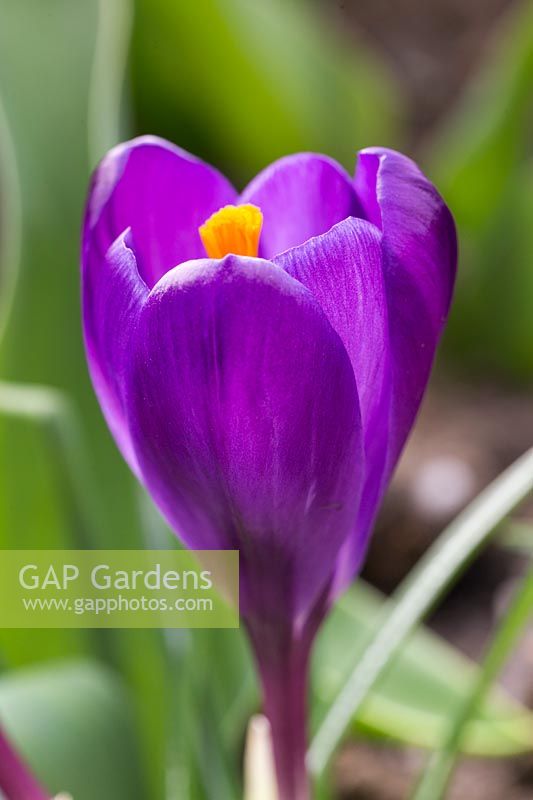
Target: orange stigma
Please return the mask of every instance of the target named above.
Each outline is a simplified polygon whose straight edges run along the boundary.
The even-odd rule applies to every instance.
[[[208,257],[218,259],[230,254],[258,257],[259,242],[263,221],[263,215],[259,208],[250,204],[236,206],[232,205],[225,206],[209,217],[198,230]]]

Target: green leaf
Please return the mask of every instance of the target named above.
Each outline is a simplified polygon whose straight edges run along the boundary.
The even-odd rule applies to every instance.
[[[64,393],[44,386],[15,384],[0,381],[0,417],[11,434],[17,426],[30,438],[32,434],[42,437],[43,442],[48,445],[46,469],[49,474],[51,466],[56,474],[59,499],[53,504],[55,509],[65,509],[68,515],[68,535],[57,541],[66,547],[77,548],[91,547],[94,542],[94,532],[101,522],[95,488],[85,457],[86,448],[74,410]],[[19,531],[19,525],[11,518],[3,521],[0,530],[4,532],[3,546],[17,547],[18,543],[16,537],[8,538],[7,534]],[[40,531],[36,530],[31,532],[25,543],[30,548],[51,547],[50,541],[44,542]],[[21,503],[14,504],[13,512],[24,510],[25,505],[21,497]],[[19,451],[27,459],[28,451],[20,446]],[[55,494],[51,487],[45,495],[49,498]],[[10,472],[6,463],[6,475]],[[4,453],[12,449],[5,447]]]
[[[115,17],[124,6],[124,0],[73,2],[69,0],[22,0],[16,3],[0,0],[0,93],[14,144],[20,182],[22,209],[22,251],[17,289],[0,351],[1,378],[18,383],[36,383],[64,390],[83,423],[84,433],[92,444],[88,456],[92,472],[97,478],[97,491],[104,513],[93,533],[96,547],[136,546],[142,539],[136,512],[134,483],[107,430],[89,382],[82,343],[79,295],[79,256],[80,228],[90,171],[97,151],[114,143],[111,138],[119,134],[122,75],[105,73],[102,65],[121,67],[121,60],[108,58],[115,35],[118,52],[124,52],[123,33]],[[22,486],[39,486],[40,474],[34,471],[30,451],[22,450],[17,474],[12,477]],[[29,530],[39,530],[44,541],[54,533],[44,528],[42,519],[28,509],[24,528],[11,524],[11,535],[18,538],[21,547]],[[19,44],[24,41],[24,58]],[[89,133],[93,152],[89,154]]]
[[[394,132],[397,89],[393,80],[362,41],[356,45],[344,38],[325,17],[303,0],[265,0],[256,4],[245,0],[197,0],[193,3],[176,3],[172,0],[137,0],[133,47],[133,82],[135,107],[140,129],[164,135],[224,169],[241,184],[272,160],[298,150],[315,150],[328,153],[353,169],[356,148],[376,142],[383,144],[398,142]]]
[[[74,410],[63,393],[46,387],[0,383],[0,466],[6,466],[4,487],[11,502],[3,506],[0,518],[0,548],[19,547],[17,532],[27,527],[24,545],[29,548],[88,548],[97,540],[100,507],[90,469],[85,459],[86,447]],[[145,742],[145,764],[156,786],[160,786],[163,773],[164,721],[167,707],[159,689],[166,678],[164,652],[159,631],[95,631],[54,629],[22,632],[0,631],[0,645],[5,662],[13,666],[50,658],[91,652],[104,657],[120,669],[135,691],[137,723]],[[32,481],[20,482],[19,477],[29,459],[32,466]],[[20,459],[20,472],[14,458]],[[44,539],[43,529],[49,532]],[[37,517],[40,525],[32,522]]]
[[[130,42],[133,18],[132,3],[128,0],[98,0],[98,24],[94,57],[90,85],[88,119],[89,124],[88,149],[91,166],[96,164],[111,147],[115,146],[127,129],[123,119],[129,115],[123,103],[123,88]]]
[[[19,263],[21,240],[21,217],[19,181],[12,139],[7,118],[0,98],[0,250],[0,341],[2,336],[11,304],[19,267]]]
[[[55,662],[46,667],[28,668],[0,679],[0,718],[10,738],[25,758],[38,778],[51,793],[68,792],[77,800],[148,800],[139,766],[138,742],[134,738],[133,716],[130,701],[123,685],[113,673],[95,663],[81,662]]]
[[[175,723],[171,728],[170,777],[169,800],[186,797],[192,800],[235,800],[242,795],[239,760],[235,757],[242,743],[233,737],[234,730],[224,725],[224,718],[239,692],[236,682],[243,673],[243,663],[238,656],[241,651],[239,644],[239,631],[191,630],[189,631],[168,631],[173,680],[170,693],[170,700]],[[238,658],[227,658],[232,641]],[[237,668],[232,680],[225,682],[233,664]],[[244,723],[240,736],[244,735]]]
[[[230,799],[240,795],[240,771],[236,755],[241,749],[248,721],[259,705],[257,679],[245,633],[242,628],[234,630],[170,630],[165,632],[168,661],[168,754],[169,772],[167,784],[167,800],[179,800],[185,796],[190,800],[221,800],[224,794]],[[140,491],[139,502],[144,527],[147,533],[147,546],[152,548],[167,547],[173,542],[176,548],[183,546],[171,533],[146,492]]]
[[[448,724],[449,716],[461,703],[466,691],[479,672],[475,665],[430,631],[420,627],[407,641],[391,664],[385,676],[372,691],[352,722],[352,730],[358,734],[383,737],[420,747],[435,748],[441,741]],[[326,623],[318,639],[313,662],[313,728],[317,727],[353,669],[353,655],[375,632],[380,621],[384,597],[360,580],[342,598]],[[471,722],[462,745],[464,752],[479,756],[502,756],[531,750],[533,738],[533,715],[501,691],[493,691]]]
[[[90,482],[86,473],[72,409],[61,392],[38,386],[22,386],[0,382],[0,472],[5,496],[9,501],[0,505],[0,548],[72,548],[88,546],[91,527],[96,524],[90,503]],[[93,638],[89,631],[58,630],[20,632],[15,637],[12,631],[0,630],[0,644],[4,659],[13,666],[37,660],[44,652],[48,658],[88,652]]]
[[[362,648],[355,648],[352,658],[354,666],[318,728],[309,750],[309,761],[312,772],[318,776],[323,773],[335,748],[367,697],[415,628],[494,532],[497,526],[533,489],[533,448],[504,472],[447,528],[410,573],[397,591],[384,606],[374,632]]]
[[[471,683],[471,687],[460,705],[452,713],[442,745],[431,759],[413,796],[413,800],[439,800],[443,797],[471,720],[479,709],[491,686],[504,666],[533,612],[533,569],[530,569],[517,591],[500,625],[484,659],[481,668]]]

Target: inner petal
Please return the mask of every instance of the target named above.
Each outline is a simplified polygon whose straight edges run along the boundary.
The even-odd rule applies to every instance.
[[[218,259],[230,254],[257,257],[259,250],[259,242],[263,221],[263,214],[257,206],[249,204],[241,205],[226,205],[208,218],[198,230],[208,257]]]
[[[262,258],[271,259],[282,252],[302,244],[312,238],[328,232],[333,226],[349,217],[363,217],[362,210],[355,193],[351,176],[332,159],[318,154],[303,153],[285,157],[272,164],[252,180],[240,197],[241,203],[252,203],[261,208],[264,218],[259,254]]]

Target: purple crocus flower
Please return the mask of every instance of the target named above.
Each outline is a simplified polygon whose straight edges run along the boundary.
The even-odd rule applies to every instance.
[[[160,138],[142,137],[113,149],[98,167],[91,185],[83,235],[83,312],[86,347],[91,376],[107,422],[124,456],[180,538],[192,549],[239,548],[241,556],[241,610],[256,654],[272,729],[281,800],[303,800],[308,792],[305,774],[305,693],[308,656],[314,633],[335,595],[358,573],[379,503],[417,413],[450,304],[456,267],[456,234],[451,214],[433,186],[410,159],[389,149],[371,148],[359,152],[355,180],[325,155],[301,154],[283,158],[258,175],[240,195],[218,171]]]
[[[0,791],[7,800],[50,800],[50,796],[37,781],[0,726]]]

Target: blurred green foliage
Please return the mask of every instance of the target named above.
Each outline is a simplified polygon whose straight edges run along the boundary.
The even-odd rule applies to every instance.
[[[0,341],[2,336],[9,312],[16,282],[20,243],[20,224],[21,220],[20,197],[20,190],[13,143],[9,124],[0,97]]]
[[[356,149],[374,143],[402,148],[401,95],[392,73],[368,46],[345,39],[305,0],[195,0],[0,0],[0,547],[173,547],[174,539],[136,487],[109,436],[88,381],[81,339],[78,260],[80,223],[89,174],[98,157],[120,139],[147,132],[165,136],[216,164],[241,186],[271,160],[296,150],[322,150],[353,169]],[[169,798],[229,800],[240,795],[240,757],[246,721],[258,704],[257,682],[244,636],[240,631],[155,632],[0,631],[0,663],[7,670],[0,682],[0,715],[50,788],[72,789],[76,798],[163,798],[166,777]],[[426,165],[456,213],[462,248],[461,276],[448,343],[449,361],[528,380],[533,374],[533,166],[531,144],[533,65],[533,15],[527,3],[502,37],[489,65],[426,152]],[[423,631],[408,646],[352,725],[357,733],[433,747],[440,735],[448,709],[455,706],[475,668]],[[363,639],[376,620],[382,600],[359,585],[333,615],[319,643],[314,670],[314,718],[318,719],[348,672],[346,641]],[[471,727],[466,749],[482,754],[519,752],[531,732],[531,715],[497,692],[488,699]],[[57,660],[75,656],[107,662],[106,669],[87,662],[59,667]],[[89,793],[80,778],[90,767],[101,782]],[[28,708],[36,709],[39,725],[28,723]],[[138,776],[135,770],[137,746],[141,754]]]
[[[426,748],[437,747],[446,733],[449,718],[460,706],[478,670],[465,658],[429,631],[420,629],[396,658],[382,681],[378,684],[353,721],[354,731],[368,735],[404,741]],[[313,710],[316,729],[354,667],[354,654],[359,656],[370,634],[378,628],[384,597],[359,580],[339,602],[327,621],[318,641],[314,661],[314,686],[316,695]],[[476,710],[476,716],[470,723],[462,745],[463,751],[478,756],[502,755],[529,751],[533,734],[533,717],[502,692],[494,692],[488,703]],[[350,641],[350,647],[342,646],[345,641]]]
[[[14,674],[0,678],[0,716],[13,742],[32,766],[38,779],[53,793],[68,792],[78,800],[141,800],[146,796],[130,704],[124,685],[108,670],[90,661],[52,662],[49,666],[28,668]]]
[[[93,161],[89,148],[104,144],[102,131],[112,131],[112,140],[118,139],[123,75],[117,74],[114,81],[94,66],[123,45],[124,31],[113,24],[109,5],[119,14],[123,3],[92,0],[22,0],[16,3],[0,0],[0,94],[11,133],[20,183],[22,214],[22,244],[16,295],[1,345],[0,360],[2,379],[21,384],[17,387],[2,386],[0,425],[0,547],[75,547],[82,541],[97,547],[136,547],[144,540],[137,510],[137,490],[106,430],[88,380],[82,347],[79,302],[79,235],[85,192]],[[161,795],[163,783],[165,705],[159,689],[165,667],[157,634],[121,632],[114,637],[92,637],[89,632],[1,632],[0,637],[3,659],[10,666],[96,650],[122,671],[131,686],[138,726],[144,739],[145,768],[150,777],[153,797]],[[35,382],[53,387],[53,391],[34,388]],[[3,236],[12,236],[12,228],[3,227]],[[109,93],[114,88],[116,95],[110,104]],[[109,64],[121,65],[112,57]]]
[[[389,71],[366,46],[343,41],[326,19],[316,14],[307,0],[266,0],[256,3],[245,0],[197,0],[193,3],[174,3],[167,0],[136,0],[132,61],[133,97],[137,126],[143,133],[156,131],[225,169],[241,187],[260,169],[276,158],[298,150],[326,152],[353,170],[356,150],[372,142],[388,146],[398,142],[396,85]]]
[[[449,356],[477,373],[531,381],[533,372],[533,5],[525,1],[498,30],[499,37],[492,42],[491,56],[474,77],[460,104],[431,143],[429,161],[432,175],[453,210],[460,234],[460,261],[459,280],[448,334]]]

